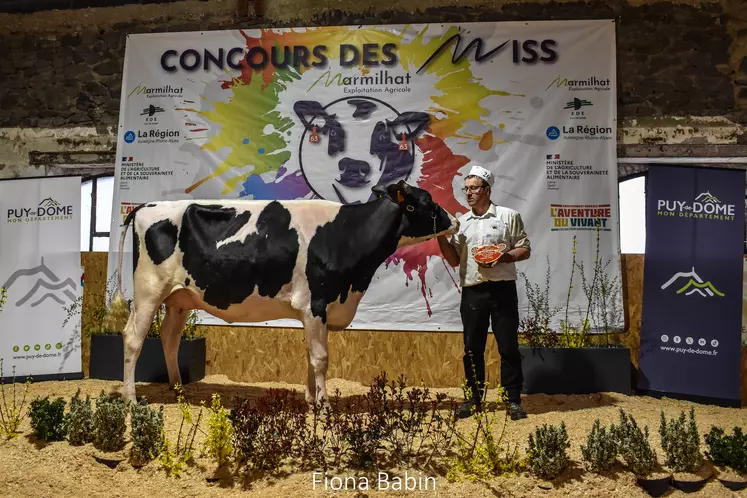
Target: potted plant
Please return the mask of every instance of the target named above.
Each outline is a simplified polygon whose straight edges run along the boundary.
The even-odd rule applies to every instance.
[[[565,320],[560,320],[560,331],[553,330],[549,323],[561,311],[560,307],[551,308],[549,296],[550,278],[550,261],[548,256],[544,291],[540,286],[529,281],[525,273],[519,272],[524,281],[530,313],[520,324],[520,350],[524,380],[523,389],[524,394],[586,394],[600,392],[632,393],[630,348],[610,342],[610,335],[616,331],[612,326],[620,313],[616,301],[618,292],[617,277],[611,279],[605,272],[611,261],[603,261],[599,256],[599,230],[597,226],[596,253],[593,272],[588,278],[583,265],[576,262],[576,238],[573,239],[573,257],[565,310]],[[580,310],[579,315],[583,317],[581,323],[575,324],[568,319],[570,300],[577,269],[580,275],[580,283],[587,300],[586,310]]]
[[[704,466],[704,460],[700,451],[700,438],[694,416],[694,408],[690,409],[689,423],[685,422],[685,414],[682,410],[678,419],[667,421],[662,410],[659,431],[662,447],[666,456],[665,465],[669,467],[673,473],[672,478],[672,483],[674,487],[688,493],[699,491],[705,485],[712,475],[708,468]]]
[[[121,330],[114,330],[107,322],[108,311],[106,306],[95,306],[90,311],[82,331],[83,335],[90,338],[91,344],[90,353],[89,378],[109,380],[123,380],[124,349]],[[199,381],[205,376],[206,344],[205,339],[198,328],[199,316],[195,310],[191,310],[180,341],[178,355],[179,368],[183,384]],[[156,312],[136,365],[135,382],[168,382],[168,374],[160,335],[160,331],[165,314],[165,307],[163,304]],[[68,308],[68,321],[74,314],[79,314],[82,307],[82,297]],[[114,294],[115,272],[107,283],[107,294],[106,301],[110,302]]]
[[[747,488],[747,436],[739,426],[734,427],[731,435],[727,435],[721,427],[712,426],[710,432],[704,436],[704,441],[707,446],[706,455],[716,468],[718,472],[717,478],[724,486],[733,491],[738,491]]]

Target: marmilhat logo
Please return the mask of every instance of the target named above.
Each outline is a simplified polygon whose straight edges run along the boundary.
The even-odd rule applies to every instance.
[[[551,126],[547,128],[546,133],[547,137],[551,140],[555,140],[559,138],[560,136],[560,131],[558,127],[554,126]]]

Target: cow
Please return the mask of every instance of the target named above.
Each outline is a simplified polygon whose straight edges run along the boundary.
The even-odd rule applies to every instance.
[[[180,337],[190,309],[200,309],[228,323],[289,319],[300,320],[305,331],[308,369],[306,401],[311,404],[321,402],[327,406],[326,375],[328,364],[328,331],[340,331],[349,326],[377,268],[399,248],[458,231],[458,221],[435,202],[428,192],[401,181],[395,184],[371,187],[376,199],[365,203],[347,205],[325,200],[262,201],[258,200],[193,200],[163,201],[141,204],[126,217],[120,239],[118,267],[118,287],[109,309],[110,315],[129,316],[123,330],[124,352],[123,398],[129,402],[136,401],[134,377],[136,363],[156,310],[165,303],[166,314],[161,327],[161,337],[171,388],[181,381],[177,359]],[[134,292],[131,311],[122,292],[122,260],[126,234],[130,223],[133,227],[133,268]]]

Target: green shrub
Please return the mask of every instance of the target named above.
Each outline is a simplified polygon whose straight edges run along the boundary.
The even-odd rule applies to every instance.
[[[741,428],[736,426],[733,428],[732,435],[726,435],[724,430],[720,427],[712,426],[711,430],[704,437],[704,441],[707,446],[706,455],[714,465],[722,467],[728,467],[738,472],[747,473],[747,435],[744,434]]]
[[[530,471],[534,474],[548,480],[553,479],[565,470],[569,463],[569,458],[567,454],[567,450],[570,446],[569,440],[564,422],[561,422],[560,427],[544,424],[529,435],[529,444],[528,459]]]
[[[164,425],[163,404],[158,411],[149,407],[145,398],[141,398],[138,402],[131,404],[131,439],[133,444],[131,451],[132,456],[137,460],[141,462],[145,462],[153,459],[159,454],[163,444],[163,429]]]
[[[586,445],[581,445],[581,452],[587,469],[595,473],[599,473],[610,468],[616,460],[618,450],[615,438],[615,428],[613,424],[608,430],[604,427],[600,427],[600,420],[596,419],[588,436]]]
[[[190,404],[185,400],[182,386],[178,384],[174,388],[177,394],[177,400],[182,416],[176,443],[173,447],[165,436],[162,436],[162,447],[159,456],[159,462],[161,466],[169,476],[180,477],[182,471],[187,464],[193,463],[194,451],[194,441],[202,416],[202,407],[199,412],[196,421],[193,418]],[[187,430],[186,434],[183,433],[186,424]],[[203,401],[200,405],[204,405]]]
[[[206,444],[207,451],[210,456],[214,458],[219,467],[227,463],[229,456],[234,449],[231,442],[233,429],[230,419],[230,412],[222,406],[219,394],[212,394],[212,403],[208,420],[208,434]]]
[[[482,410],[474,412],[473,416],[476,424],[468,426],[467,431],[463,433],[455,428],[457,419],[454,411],[450,411],[444,429],[452,433],[456,440],[457,450],[453,458],[449,458],[449,469],[446,476],[449,481],[461,481],[466,480],[475,481],[489,480],[499,475],[524,471],[528,460],[519,456],[518,445],[512,445],[504,439],[509,413],[505,408],[508,402],[506,391],[500,385],[496,389],[498,397],[496,407],[503,407],[502,423],[498,431],[493,429],[498,418],[485,398]],[[467,396],[471,398],[471,388],[462,383]],[[486,382],[486,390],[490,387]]]
[[[100,395],[96,400],[96,410],[94,416],[93,433],[94,431],[94,446],[99,449],[105,451],[116,451],[122,449],[125,443],[124,436],[126,425],[126,407],[123,399],[113,396],[107,395],[102,391]]]
[[[14,438],[18,436],[18,430],[28,411],[24,409],[31,382],[28,377],[26,382],[22,398],[19,403],[16,390],[17,383],[15,381],[15,367],[14,365],[12,377],[12,392],[6,395],[5,383],[0,382],[0,391],[2,402],[0,405],[0,434],[8,439]],[[0,357],[0,378],[4,378],[3,365],[3,359]]]
[[[89,395],[87,395],[84,402],[80,397],[80,388],[70,401],[69,410],[65,417],[65,421],[67,429],[67,439],[73,445],[82,445],[93,441],[93,412]]]
[[[619,425],[615,427],[614,431],[619,453],[630,470],[638,476],[646,476],[652,472],[657,461],[655,452],[650,444],[648,428],[646,425],[642,432],[632,415],[627,415],[621,407],[620,412],[620,421]]]
[[[661,414],[659,433],[661,437],[661,441],[666,457],[665,463],[674,472],[687,472],[694,473],[702,466],[703,458],[700,449],[700,439],[694,416],[694,408],[690,409],[689,423],[685,422],[685,414],[682,410],[678,419],[672,419],[668,424],[662,410]]]
[[[60,397],[50,403],[49,396],[42,398],[38,398],[31,402],[30,407],[30,418],[31,426],[37,439],[49,441],[56,441],[63,440],[65,436],[65,419],[64,412],[66,403],[64,399]]]

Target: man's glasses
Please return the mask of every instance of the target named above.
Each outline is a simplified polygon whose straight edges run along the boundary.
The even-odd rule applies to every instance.
[[[483,186],[472,186],[468,187],[464,187],[460,190],[464,193],[470,192],[471,193],[475,193],[479,191],[485,187]]]

